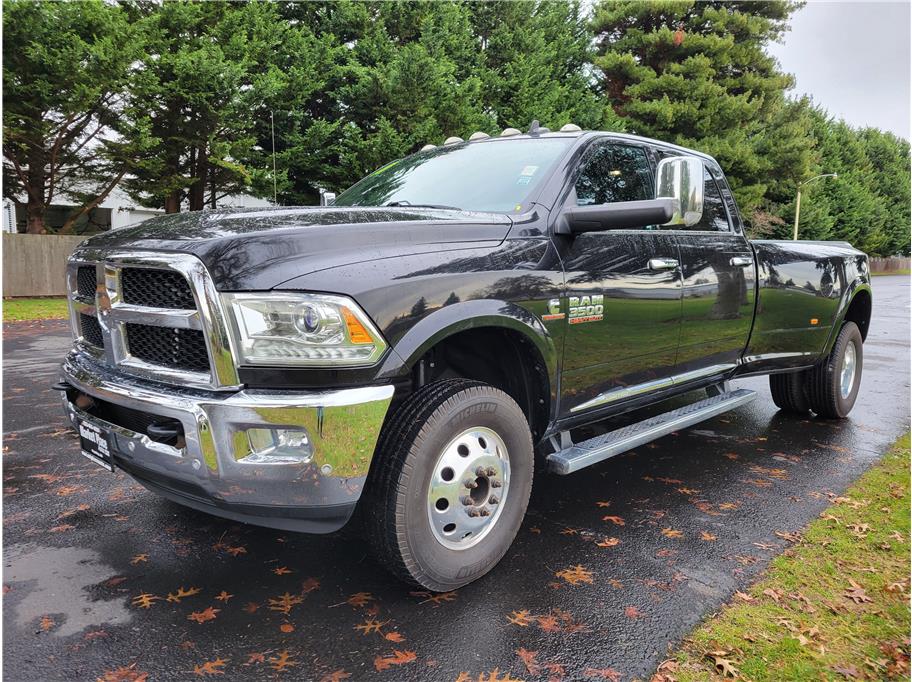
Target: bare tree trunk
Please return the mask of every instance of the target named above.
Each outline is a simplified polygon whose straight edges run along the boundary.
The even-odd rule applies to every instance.
[[[207,179],[207,165],[206,156],[204,147],[197,147],[193,153],[193,158],[191,162],[191,171],[194,177],[194,181],[189,190],[189,209],[192,211],[202,210],[205,206],[205,191]]]
[[[44,223],[46,208],[43,202],[36,202],[30,198],[26,206],[27,216],[27,234],[46,234],[47,231]]]
[[[179,190],[173,190],[165,199],[165,212],[168,214],[180,212],[180,204],[181,198]]]

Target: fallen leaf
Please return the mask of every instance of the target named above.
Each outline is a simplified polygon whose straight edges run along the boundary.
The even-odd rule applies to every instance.
[[[740,591],[736,591],[734,596],[744,601],[749,603],[757,601],[754,597],[750,595]]]
[[[529,626],[532,622],[529,611],[527,610],[522,610],[520,611],[514,611],[507,618],[508,622],[524,627]]]
[[[230,594],[223,590],[215,598],[215,599],[222,602],[226,603],[235,595]]]
[[[221,611],[212,607],[208,607],[202,611],[193,612],[186,618],[201,624],[208,621],[215,619],[217,613]]]
[[[857,604],[868,602],[873,602],[873,599],[867,596],[863,587],[853,580],[849,579],[850,588],[845,588],[844,596],[851,600]]]
[[[282,623],[279,627],[280,631],[284,633],[289,633],[294,632],[295,629],[293,624],[285,622],[287,623]]]
[[[193,671],[194,674],[199,676],[220,675],[224,675],[224,670],[223,669],[227,662],[227,660],[225,659],[218,658],[212,661],[207,661],[200,665],[195,665]]]
[[[541,669],[536,660],[537,651],[529,651],[522,647],[515,651],[517,655],[521,660],[531,676],[537,676]]]
[[[591,584],[593,581],[591,572],[580,565],[576,565],[576,566],[564,569],[554,574],[558,577],[561,578],[571,585],[575,586],[584,583]]]
[[[638,608],[634,606],[629,606],[625,608],[625,616],[628,618],[635,619],[643,617],[644,613],[640,612]]]
[[[132,605],[141,608],[147,609],[151,607],[154,602],[162,598],[149,593],[143,593],[133,598]]]
[[[731,660],[719,655],[715,655],[711,652],[709,655],[713,660],[715,668],[721,673],[723,677],[732,677],[734,678],[738,676],[738,671],[734,664]]]
[[[701,536],[701,540],[708,541],[715,541],[719,538],[715,535],[706,531],[701,531],[700,538]]]
[[[274,568],[273,573],[280,576],[292,573],[292,570],[284,566]]]
[[[595,543],[598,547],[604,548],[608,548],[616,546],[621,543],[618,538],[611,537],[613,538],[607,538],[603,540],[599,541]]]
[[[674,539],[683,537],[683,531],[675,530],[670,528],[666,528],[662,530],[662,534],[666,537],[670,538],[674,538]]]
[[[131,565],[136,565],[142,562],[148,562],[149,554],[137,554],[132,557],[130,561]]]
[[[602,518],[603,521],[607,521],[619,526],[624,526],[625,522],[622,517],[611,515],[607,515]]]
[[[417,657],[416,652],[410,651],[393,650],[393,655],[384,657],[378,655],[374,660],[374,665],[377,672],[386,670],[393,666],[400,666],[415,661]]]
[[[193,587],[186,589],[182,586],[178,588],[177,593],[168,593],[166,601],[174,603],[180,603],[183,598],[196,595],[201,591],[201,588]]]
[[[97,678],[97,682],[146,682],[148,679],[148,673],[136,670],[136,662],[129,666],[125,666],[109,671],[104,672],[101,676]]]
[[[288,651],[282,651],[276,656],[271,657],[268,659],[272,670],[278,672],[282,672],[288,668],[299,665],[296,661],[292,660]]]

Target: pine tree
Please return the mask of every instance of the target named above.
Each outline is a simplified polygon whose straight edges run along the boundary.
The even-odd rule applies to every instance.
[[[717,158],[725,170],[746,219],[762,205],[766,193],[784,179],[803,177],[811,158],[803,121],[793,119],[777,129],[776,124],[789,116],[783,94],[792,84],[791,77],[779,71],[776,61],[763,50],[766,44],[781,37],[797,3],[778,1],[744,3],[726,0],[713,2],[671,1],[642,2],[605,0],[597,5],[593,20],[598,55],[593,61],[602,74],[602,93],[633,132],[699,149]]]
[[[72,3],[13,0],[3,4],[4,39],[3,44],[3,196],[26,208],[28,233],[45,233],[45,212],[55,200],[75,201],[77,205],[59,231],[71,232],[79,219],[101,203],[132,166],[132,160],[150,145],[146,118],[130,93],[134,62],[141,54],[141,45],[123,10],[116,5],[93,0]]]

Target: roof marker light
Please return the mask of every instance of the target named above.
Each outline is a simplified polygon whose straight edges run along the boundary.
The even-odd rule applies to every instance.
[[[436,148],[436,145],[430,144],[425,144],[420,150],[421,152]]]
[[[580,132],[581,128],[577,125],[570,123],[568,123],[560,128],[559,132]]]
[[[444,143],[445,147],[447,145],[458,144],[456,143],[464,142],[463,138],[456,136],[452,136],[445,139]]]
[[[500,135],[502,137],[506,137],[520,135],[522,134],[521,131],[515,128],[505,128]]]
[[[473,141],[482,139],[486,139],[490,137],[487,133],[480,131],[476,131],[469,137],[469,141]]]

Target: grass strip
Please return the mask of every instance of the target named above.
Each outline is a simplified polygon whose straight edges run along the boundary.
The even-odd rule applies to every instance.
[[[685,682],[736,678],[759,682],[767,680],[862,680],[909,679],[910,578],[910,434],[898,439],[889,452],[842,495],[833,497],[831,505],[798,536],[786,538],[795,543],[772,562],[764,576],[746,592],[737,592],[731,602],[694,632],[675,655],[660,666],[652,682]]]

